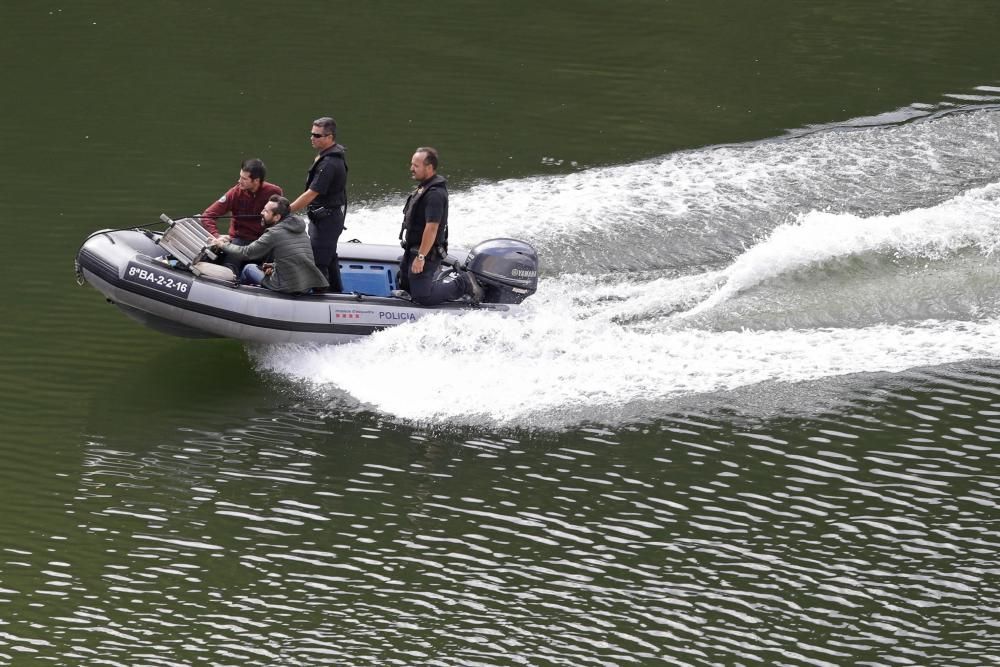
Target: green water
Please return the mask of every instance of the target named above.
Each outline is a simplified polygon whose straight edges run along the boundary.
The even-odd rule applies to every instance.
[[[313,357],[314,375],[233,341],[183,341],[144,330],[74,281],[72,257],[88,232],[199,212],[233,184],[243,158],[263,157],[272,181],[297,194],[311,158],[307,132],[314,117],[334,115],[351,162],[349,236],[369,237],[410,186],[407,165],[416,145],[437,146],[457,205],[491,210],[474,224],[502,235],[528,230],[552,282],[595,275],[619,261],[637,267],[635,281],[728,265],[780,223],[808,211],[857,209],[888,215],[947,202],[997,180],[997,11],[987,2],[680,2],[652,1],[360,3],[44,3],[5,0],[0,6],[0,223],[5,232],[0,451],[0,664],[165,665],[556,664],[985,665],[999,661],[996,508],[1000,382],[995,359],[976,350],[873,375],[796,378],[763,373],[763,382],[669,396],[627,391],[593,407],[525,388],[524,402],[543,406],[519,419],[416,419],[388,407],[404,400],[403,380],[386,371],[363,393],[328,376],[352,363],[380,368],[370,348]],[[899,301],[927,304],[920,315],[868,309],[864,316],[889,325],[935,317],[993,329],[992,270],[945,259],[930,283],[898,278]],[[788,273],[788,330],[813,281],[821,302],[895,263],[858,251],[825,294],[824,273]],[[803,171],[795,192],[723,196],[744,186],[716,164],[750,174]],[[764,330],[785,326],[751,295],[707,328],[739,330],[740,317],[765,312]],[[706,248],[677,263],[653,255],[701,225]],[[454,348],[463,369],[520,343],[486,336],[481,348]],[[710,182],[702,211],[670,218],[676,191]],[[389,368],[412,369],[413,358],[449,340],[431,331],[432,348],[386,345]],[[619,203],[574,223],[556,212],[606,199]],[[909,129],[903,119],[966,107],[976,111]],[[575,365],[581,385],[611,345],[594,346]],[[509,400],[470,378],[483,404]],[[971,285],[987,294],[972,308],[959,298]],[[854,327],[852,300],[831,316]],[[885,176],[835,185],[866,168]],[[661,161],[710,166],[658,172]],[[817,162],[829,182],[808,190]],[[651,345],[650,368],[669,352]],[[539,345],[561,333],[539,326]],[[736,220],[719,232],[712,220]]]

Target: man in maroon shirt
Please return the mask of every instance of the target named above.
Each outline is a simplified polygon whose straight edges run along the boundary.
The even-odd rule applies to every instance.
[[[238,182],[221,197],[204,211],[201,217],[201,224],[215,237],[219,237],[235,245],[243,246],[248,245],[260,237],[264,230],[260,214],[272,195],[283,195],[281,187],[265,181],[266,167],[260,159],[248,159],[241,166]],[[221,263],[230,268],[238,275],[244,263],[237,255],[222,255]],[[228,213],[232,215],[227,236],[220,237],[217,226],[217,218]]]

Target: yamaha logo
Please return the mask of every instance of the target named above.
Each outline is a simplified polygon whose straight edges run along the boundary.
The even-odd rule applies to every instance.
[[[511,272],[512,277],[528,278],[537,277],[537,271],[533,270],[518,268],[514,268]]]

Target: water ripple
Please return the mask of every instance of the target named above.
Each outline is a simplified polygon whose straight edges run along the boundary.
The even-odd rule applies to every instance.
[[[776,664],[799,665],[963,664],[971,645],[981,657],[1000,655],[996,626],[998,528],[993,519],[1000,498],[993,430],[1000,428],[1000,371],[968,364],[845,386],[841,410],[807,416],[739,417],[733,403],[621,429],[593,428],[572,436],[510,433],[496,439],[459,432],[396,434],[371,421],[343,424],[342,417],[303,405],[218,429],[184,427],[142,443],[105,436],[85,438],[74,521],[53,558],[45,549],[0,551],[1,600],[30,599],[0,627],[0,654],[126,664],[493,664]],[[46,627],[44,640],[30,629]]]

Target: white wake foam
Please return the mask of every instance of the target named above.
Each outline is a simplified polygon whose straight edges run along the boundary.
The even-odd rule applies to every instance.
[[[684,314],[703,313],[762,282],[828,260],[874,253],[888,258],[941,260],[971,250],[990,256],[1000,240],[1000,183],[967,189],[995,160],[984,147],[998,143],[996,114],[961,116],[931,123],[844,133],[822,133],[794,140],[685,152],[646,162],[563,175],[477,185],[452,196],[453,243],[467,246],[488,237],[511,236],[553,245],[569,255],[561,263],[570,267],[581,231],[612,247],[623,230],[645,227],[654,243],[670,244],[681,234],[729,244],[698,248],[683,272],[653,265],[643,272],[602,275],[581,271],[547,276],[516,318],[474,312],[456,318],[440,314],[382,332],[356,344],[326,348],[269,347],[252,350],[259,368],[295,379],[319,393],[340,392],[386,415],[418,422],[535,425],[558,413],[561,422],[584,422],[625,405],[735,389],[767,381],[800,382],[866,372],[897,372],[910,368],[1000,356],[1000,322],[992,312],[973,322],[941,321],[810,330],[709,331]],[[350,213],[351,232],[374,242],[396,242],[402,198]],[[857,196],[874,203],[874,214],[828,210],[822,203]],[[726,216],[757,231],[739,228],[732,243],[716,230]],[[745,217],[748,209],[773,216],[767,224]],[[761,238],[741,250],[742,238]],[[967,171],[961,178],[953,174],[956,164]]]
[[[505,319],[478,312],[456,318],[436,316],[380,333],[357,344],[317,348],[287,347],[258,350],[258,366],[305,382],[321,393],[335,387],[382,413],[406,420],[436,423],[482,423],[533,426],[536,416],[556,411],[566,419],[583,422],[616,405],[734,389],[766,381],[795,382],[866,372],[896,372],[915,367],[1000,356],[1000,321],[969,323],[929,322],[916,326],[883,326],[859,329],[759,332],[712,332],[689,330],[643,333],[591,320],[575,320],[571,313],[557,311]]]
[[[486,238],[508,235],[547,247],[551,244],[572,252],[572,241],[583,236],[613,246],[624,232],[647,231],[642,237],[673,246],[683,235],[698,243],[718,243],[720,232],[736,243],[772,231],[776,225],[813,210],[847,210],[886,213],[930,205],[964,188],[962,180],[996,174],[1000,163],[1000,113],[967,113],[928,122],[844,132],[828,131],[781,141],[769,141],[685,151],[633,164],[593,168],[574,173],[492,182],[452,189],[449,212],[451,241],[456,246],[469,247]],[[374,243],[396,243],[404,195],[398,194],[379,204],[352,210],[348,217],[349,234]],[[704,251],[726,250],[710,247]]]
[[[974,249],[991,256],[1000,243],[1000,184],[994,183],[970,191],[936,206],[906,211],[898,214],[867,217],[813,211],[802,215],[794,222],[778,226],[766,240],[747,251],[719,276],[713,278],[722,285],[708,298],[686,313],[690,315],[699,314],[742,291],[773,277],[814,264],[865,253],[878,253],[894,258],[922,258],[938,261],[957,251]]]

